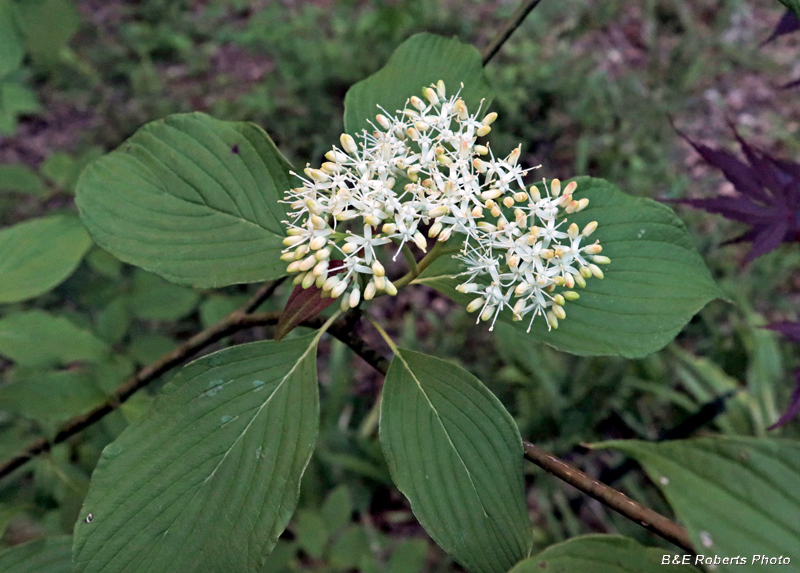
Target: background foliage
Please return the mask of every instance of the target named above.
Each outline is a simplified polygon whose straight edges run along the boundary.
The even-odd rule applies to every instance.
[[[436,3],[415,0],[322,2],[0,0],[0,222],[5,227],[33,217],[47,217],[48,229],[34,232],[73,264],[42,280],[41,291],[15,295],[14,285],[0,284],[0,367],[0,457],[5,458],[36,437],[52,436],[59,423],[98,403],[126,377],[245,302],[246,288],[188,289],[123,263],[76,237],[72,193],[78,172],[105,151],[115,148],[145,122],[175,112],[203,111],[223,120],[249,120],[266,127],[283,153],[294,163],[316,162],[343,129],[341,114],[346,88],[380,68],[403,38],[424,29],[483,47],[516,6],[507,2]],[[724,120],[732,118],[745,138],[785,157],[797,156],[799,110],[792,97],[771,87],[796,76],[797,39],[789,35],[759,49],[783,11],[770,1],[597,1],[542,2],[485,71],[497,91],[493,145],[506,149],[523,141],[523,160],[550,176],[595,175],[612,181],[627,193],[652,198],[698,197],[731,191],[673,132],[667,114],[693,139],[724,147],[732,138]],[[416,287],[372,309],[403,348],[435,354],[455,362],[485,382],[511,412],[522,434],[663,512],[670,511],[655,485],[618,453],[604,450],[587,454],[581,443],[622,438],[682,437],[681,423],[709,402],[728,394],[727,409],[699,432],[763,436],[788,400],[797,353],[775,333],[758,327],[770,321],[796,320],[800,293],[800,253],[788,244],[741,269],[746,247],[719,245],[741,231],[735,224],[684,209],[680,213],[717,281],[737,305],[715,302],[703,310],[667,349],[642,359],[576,357],[522,340],[514,329],[500,324],[494,338],[453,304],[426,287]],[[448,557],[429,541],[392,483],[377,441],[378,378],[340,343],[322,340],[321,421],[316,453],[304,478],[298,510],[263,571],[448,571],[454,568]],[[103,448],[149,409],[152,392],[141,392],[101,422],[0,483],[0,527],[4,546],[71,532]],[[581,533],[617,532],[651,545],[658,543],[640,529],[532,468],[527,469],[528,503],[534,522],[535,551]],[[798,438],[797,425],[769,433],[771,437]],[[64,557],[64,544],[55,536],[45,550]],[[264,309],[278,310],[289,293],[285,288]],[[235,342],[250,341],[263,332],[237,333]],[[14,242],[4,229],[0,241]]]

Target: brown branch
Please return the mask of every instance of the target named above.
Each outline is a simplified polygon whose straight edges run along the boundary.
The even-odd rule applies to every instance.
[[[506,23],[503,29],[497,35],[494,39],[482,52],[482,65],[485,66],[496,54],[513,33],[522,23],[530,12],[542,1],[540,0],[525,0],[518,9]]]
[[[525,458],[558,478],[575,487],[579,490],[666,540],[676,545],[690,554],[696,554],[686,529],[662,515],[631,499],[621,492],[596,480],[544,450],[528,442],[523,442],[525,454]]]
[[[54,446],[63,442],[117,409],[136,392],[152,383],[165,373],[184,362],[212,344],[236,332],[257,326],[276,325],[281,314],[276,312],[247,314],[247,309],[256,308],[273,293],[280,280],[261,288],[246,305],[230,314],[219,322],[194,336],[174,350],[164,355],[152,364],[144,368],[120,385],[106,401],[90,411],[73,418],[61,426],[52,441],[42,438],[34,442],[12,458],[0,464],[0,478],[5,477],[36,456],[48,451]],[[327,331],[347,345],[375,369],[385,374],[388,369],[388,361],[380,355],[355,334],[354,328],[347,317],[343,317],[332,324]],[[301,323],[303,327],[318,328],[322,326],[326,319],[318,316]]]

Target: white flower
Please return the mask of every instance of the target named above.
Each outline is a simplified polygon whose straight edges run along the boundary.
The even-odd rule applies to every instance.
[[[289,263],[288,273],[298,273],[295,282],[306,288],[314,283],[332,298],[343,296],[342,308],[352,307],[380,292],[394,295],[397,291],[378,259],[378,247],[393,243],[398,246],[393,258],[410,244],[425,252],[428,244],[421,226],[428,225],[427,236],[445,242],[455,233],[465,236],[463,250],[457,257],[465,266],[457,291],[476,295],[466,310],[479,311],[479,319],[494,321],[508,307],[516,321],[530,314],[529,330],[535,317],[542,314],[550,329],[566,317],[564,302],[579,298],[575,291],[554,292],[559,287],[585,286],[586,277],[604,277],[597,265],[610,263],[599,244],[580,245],[597,228],[597,222],[588,223],[581,234],[576,224],[567,226],[563,215],[585,209],[589,199],[574,200],[575,181],[562,188],[558,179],[544,185],[544,194],[535,186],[526,189],[524,178],[530,170],[519,166],[521,146],[499,160],[488,146],[477,144],[477,138],[487,135],[498,114],[470,115],[458,92],[448,98],[442,81],[423,89],[424,99],[414,96],[394,115],[381,108],[371,132],[364,130],[357,139],[345,133],[340,138],[341,147],[330,150],[321,169],[305,168],[301,186],[287,192],[285,202],[291,206],[282,259]],[[332,253],[342,254],[342,260],[331,260]]]

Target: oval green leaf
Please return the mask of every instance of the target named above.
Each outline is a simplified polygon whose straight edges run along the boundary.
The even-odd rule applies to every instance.
[[[581,299],[565,304],[567,318],[559,322],[559,328],[548,331],[546,323],[538,316],[527,336],[532,340],[548,343],[558,349],[580,355],[618,355],[630,358],[642,357],[661,349],[675,337],[696,312],[712,300],[724,296],[712,278],[684,225],[669,207],[649,199],[626,195],[610,183],[601,179],[582,177],[574,179],[579,183],[575,198],[590,198],[590,203],[585,210],[569,216],[563,226],[575,222],[582,228],[593,220],[600,224],[591,239],[598,239],[611,263],[603,268],[605,279],[588,278],[586,288],[577,290]],[[452,277],[462,271],[458,261],[448,256],[436,260],[414,283],[429,285],[465,306],[475,297],[457,292],[455,288],[461,281]],[[499,319],[513,324],[524,333],[528,329],[529,319],[513,323],[510,310],[504,310]]]
[[[604,535],[587,535],[574,538],[548,547],[538,554],[522,562],[512,569],[509,573],[540,573],[544,571],[552,573],[690,573],[698,571],[685,565],[672,564],[670,560],[683,558],[663,549],[645,547],[632,539],[620,536]],[[665,557],[669,560],[664,564]]]
[[[532,535],[524,494],[522,441],[516,424],[497,398],[475,377],[454,364],[406,349],[397,349],[386,377],[381,402],[380,439],[394,482],[410,501],[413,512],[434,540],[457,561],[474,573],[503,573],[530,554]]]
[[[407,99],[414,95],[421,95],[421,89],[441,79],[445,82],[448,95],[457,92],[463,82],[461,94],[471,113],[477,111],[483,99],[482,109],[487,110],[494,95],[484,75],[480,54],[477,49],[454,38],[448,38],[428,33],[420,33],[411,37],[398,47],[383,68],[369,77],[353,85],[346,94],[344,121],[346,132],[355,135],[366,129],[371,131],[376,114],[381,113],[378,104],[391,114],[402,108]]]
[[[279,260],[284,232],[281,222],[286,216],[281,201],[283,192],[291,186],[288,163],[265,132],[253,124],[224,122],[199,113],[174,115],[146,125],[115,151],[91,164],[78,181],[76,201],[85,224],[98,244],[122,260],[154,272],[173,282],[200,287],[215,287],[273,279],[285,275],[285,263]]]
[[[65,365],[75,362],[96,362],[108,357],[109,347],[89,331],[80,328],[65,318],[54,316],[43,311],[34,310],[10,314],[0,319],[0,355],[5,356],[21,366],[42,367]]]
[[[316,349],[321,333],[277,343],[270,341],[241,345],[212,354],[188,365],[165,387],[150,414],[125,430],[116,441],[106,447],[92,478],[91,487],[75,527],[74,573],[172,573],[178,571],[257,571],[285,528],[297,504],[300,480],[312,453],[318,431],[319,405],[316,371]]]
[[[24,47],[21,35],[15,24],[13,8],[11,4],[11,0],[0,0],[0,79],[17,69],[22,63],[24,56]]]
[[[764,565],[752,562],[753,556],[789,557],[793,568],[800,562],[800,445],[797,441],[743,437],[715,437],[655,443],[631,440],[606,442],[594,447],[618,450],[636,459],[663,493],[682,523],[686,526],[698,554],[747,557],[747,565]],[[740,571],[742,567],[735,565],[718,565],[717,571]]]
[[[59,215],[26,221],[0,231],[0,253],[4,253],[0,259],[0,303],[17,302],[38,296],[54,288],[72,274],[91,245],[91,241],[84,227],[75,216]]]
[[[0,570],[4,573],[69,573],[71,569],[71,558],[72,536],[60,536],[43,538],[10,548],[0,553]]]

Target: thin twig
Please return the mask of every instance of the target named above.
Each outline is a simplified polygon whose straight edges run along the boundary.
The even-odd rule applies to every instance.
[[[666,540],[676,545],[690,554],[696,554],[685,528],[677,524],[666,517],[629,498],[623,493],[596,480],[544,450],[528,442],[523,442],[525,454],[525,458],[558,478],[575,487],[579,490]]]
[[[494,39],[482,52],[482,65],[485,66],[491,60],[513,33],[522,23],[530,12],[542,1],[540,0],[525,0]]]

